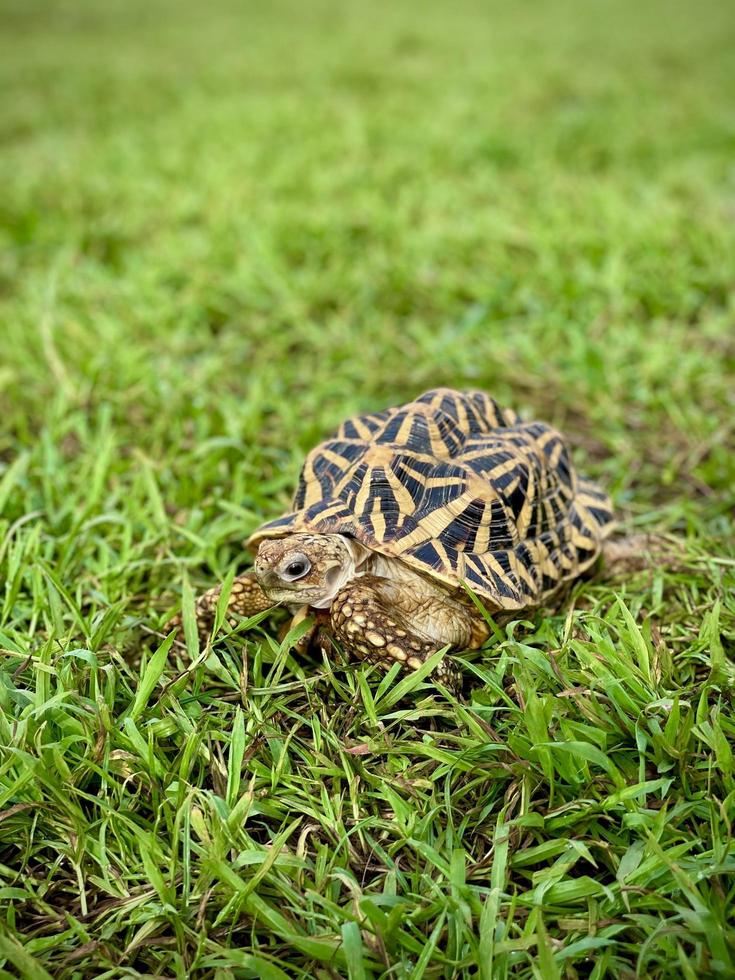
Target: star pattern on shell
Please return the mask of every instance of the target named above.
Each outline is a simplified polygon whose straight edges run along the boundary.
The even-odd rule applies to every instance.
[[[305,459],[291,511],[257,530],[248,543],[296,532],[348,534],[373,551],[395,558],[451,587],[466,585],[482,599],[500,609],[518,609],[540,603],[564,582],[577,576],[596,560],[602,541],[614,527],[609,496],[575,471],[561,433],[543,422],[522,422],[514,411],[502,408],[484,392],[434,389],[406,405],[347,419],[334,436],[314,448]]]

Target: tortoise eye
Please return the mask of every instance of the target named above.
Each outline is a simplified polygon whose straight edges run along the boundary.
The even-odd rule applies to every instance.
[[[310,561],[303,555],[297,555],[289,563],[282,574],[283,578],[289,581],[295,581],[301,578],[308,573],[311,567]]]

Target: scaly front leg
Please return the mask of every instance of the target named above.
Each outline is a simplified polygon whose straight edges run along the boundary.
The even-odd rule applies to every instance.
[[[226,622],[234,629],[238,621],[235,617],[248,618],[272,607],[273,603],[263,592],[256,580],[252,571],[234,579],[227,606],[225,617]],[[221,592],[221,585],[209,590],[197,598],[195,608],[196,623],[201,646],[205,644],[211,633]],[[174,629],[181,628],[183,624],[182,614],[180,613],[165,624],[163,631],[167,633]]]
[[[388,669],[397,661],[409,669],[418,669],[430,655],[445,646],[462,647],[476,645],[481,633],[475,613],[439,590],[433,590],[428,585],[425,592],[418,592],[414,583],[395,581],[377,576],[365,575],[353,580],[340,590],[331,604],[332,633],[347,652]],[[457,690],[461,687],[461,673],[451,661],[444,659],[434,670],[432,677],[449,688]]]

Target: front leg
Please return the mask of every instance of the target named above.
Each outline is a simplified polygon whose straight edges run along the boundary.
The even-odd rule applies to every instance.
[[[238,621],[236,617],[249,618],[272,607],[273,603],[264,593],[258,584],[252,571],[234,579],[227,606],[225,617],[226,622],[234,629]],[[200,645],[204,645],[210,636],[214,623],[222,587],[218,586],[209,590],[197,598],[195,606],[195,616]],[[183,625],[183,615],[179,613],[165,624],[163,630],[167,633],[174,629],[181,629]]]
[[[352,580],[337,593],[331,605],[332,633],[347,652],[389,670],[397,660],[411,670],[419,669],[429,656],[446,645],[468,646],[472,636],[471,614],[442,594],[417,595],[413,583],[397,582],[377,576],[366,575]],[[462,674],[451,661],[443,659],[433,672],[431,677],[453,690],[460,690]],[[427,605],[431,607],[430,628],[425,626]]]

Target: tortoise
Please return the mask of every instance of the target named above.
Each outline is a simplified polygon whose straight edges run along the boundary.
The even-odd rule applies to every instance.
[[[229,625],[279,604],[300,618],[313,612],[345,652],[388,669],[396,662],[416,670],[437,650],[478,648],[489,637],[488,625],[472,595],[490,615],[516,611],[540,605],[594,564],[615,524],[610,499],[604,491],[575,471],[563,435],[542,421],[522,422],[514,411],[501,407],[484,392],[437,388],[405,405],[347,419],[333,436],[314,448],[305,459],[291,510],[254,531],[246,545],[257,551],[253,569],[234,580],[227,607]],[[209,637],[220,593],[218,586],[196,600],[196,617],[201,638]],[[435,679],[453,687],[459,682],[457,668],[445,656],[434,670]],[[180,625],[180,615],[168,625]]]

